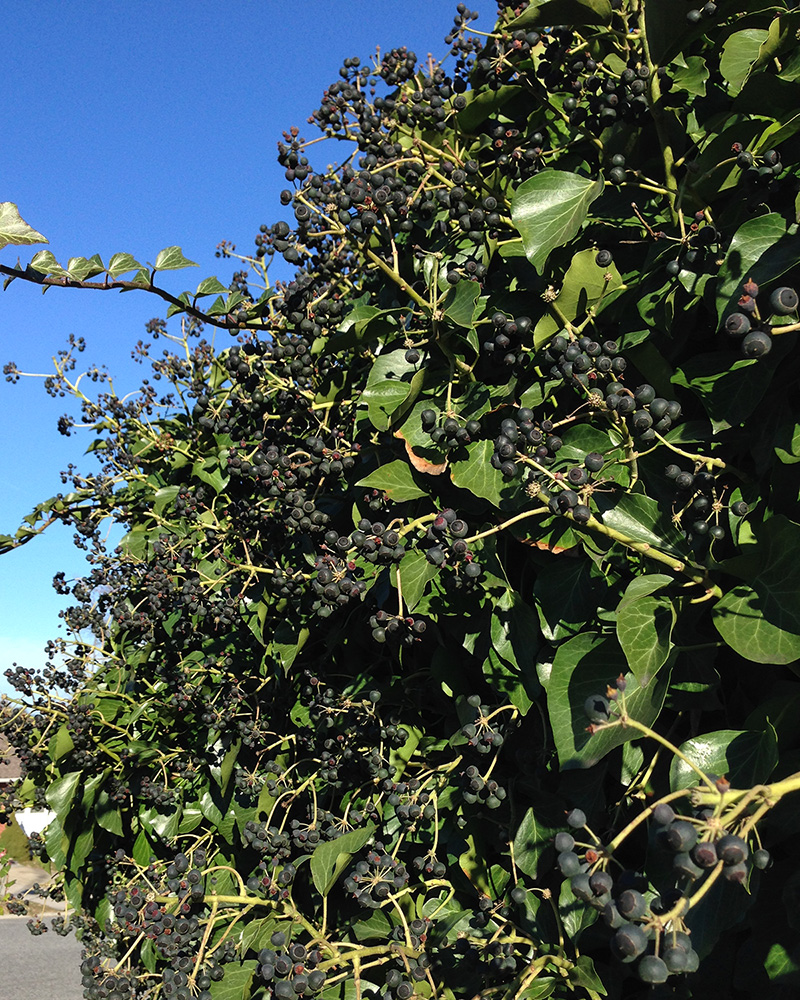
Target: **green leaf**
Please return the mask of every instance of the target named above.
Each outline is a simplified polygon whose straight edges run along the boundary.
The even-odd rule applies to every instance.
[[[573,892],[569,879],[562,882],[559,894],[558,908],[564,930],[570,939],[577,942],[582,932],[596,921],[599,915],[599,911],[586,902],[577,898]]]
[[[563,800],[547,792],[537,792],[534,806],[528,808],[520,823],[514,838],[514,856],[517,867],[532,879],[537,881],[543,874],[542,857],[548,853],[554,860],[553,837],[565,827],[565,809]]]
[[[407,552],[396,568],[396,572],[399,573],[404,603],[409,611],[413,611],[419,603],[425,592],[428,583],[437,576],[439,569],[429,561],[424,553],[418,550],[413,550]]]
[[[751,276],[756,283],[772,283],[800,260],[800,242],[796,237],[796,226],[787,227],[783,217],[775,212],[748,220],[741,225],[734,235],[719,271],[716,287],[716,303],[718,319],[721,323],[727,313],[734,310],[741,293],[740,285]]]
[[[628,493],[608,501],[600,494],[594,495],[601,510],[600,520],[603,524],[621,533],[634,541],[647,543],[660,549],[679,554],[685,553],[686,542],[671,523],[658,502],[641,494]],[[615,504],[604,510],[607,501]]]
[[[467,444],[468,459],[451,464],[451,481],[457,486],[487,500],[495,506],[500,508],[502,501],[500,490],[505,484],[502,473],[492,467],[490,460],[494,450],[493,441],[484,440]]]
[[[257,954],[261,949],[269,946],[271,935],[280,928],[280,923],[274,916],[269,916],[250,921],[243,930],[241,938],[241,955],[251,951]]]
[[[547,168],[525,181],[514,192],[511,208],[511,218],[522,238],[526,256],[540,274],[551,251],[567,243],[577,234],[586,218],[589,206],[605,190],[602,177],[595,180],[565,171]]]
[[[680,56],[673,61],[674,71],[671,66],[672,87],[673,91],[683,90],[694,96],[706,96],[706,84],[709,78],[709,72],[707,62],[702,56],[691,55],[686,57]]]
[[[419,486],[416,481],[413,472],[408,463],[402,460],[397,460],[383,466],[358,482],[355,486],[365,486],[383,490],[394,502],[402,502],[419,498],[427,495],[427,491]]]
[[[672,378],[673,383],[690,389],[702,402],[716,432],[738,425],[752,413],[767,391],[774,372],[774,367],[771,356],[764,359],[747,359],[724,351],[692,356]]]
[[[660,65],[666,65],[675,53],[688,32],[682,10],[680,16],[676,16],[676,8],[674,0],[647,0],[644,6],[644,15],[648,44],[652,59]]]
[[[612,16],[611,0],[533,0],[525,11],[507,25],[507,29],[514,30],[538,24],[545,25],[568,24],[577,26],[590,25],[604,25],[610,23]]]
[[[126,273],[132,271],[143,271],[143,266],[131,254],[125,253],[116,253],[111,257],[107,271],[113,278],[117,278]]]
[[[92,258],[78,257],[70,258],[67,265],[67,271],[70,277],[75,280],[82,281],[87,280],[100,274],[104,273],[106,269],[99,255],[95,254]]]
[[[763,731],[719,731],[696,737],[685,742],[679,748],[682,754],[690,760],[705,773],[727,778],[734,788],[746,788],[765,783],[770,777],[778,762],[778,743],[774,728],[769,723]],[[679,757],[673,757],[670,768],[670,786],[672,791],[695,786],[700,782],[695,771]]]
[[[795,946],[791,954],[782,943],[774,943],[770,948],[765,961],[764,966],[770,981],[783,980],[779,985],[792,985],[797,986],[800,982],[800,964],[798,964],[798,950]]]
[[[315,887],[323,896],[327,896],[355,853],[363,847],[375,832],[375,824],[369,823],[360,829],[344,834],[336,840],[318,844],[311,857],[310,867]]]
[[[458,326],[468,328],[472,326],[476,302],[482,289],[478,282],[462,280],[448,292],[444,302],[444,315]]]
[[[51,251],[47,250],[43,250],[36,253],[30,261],[29,268],[45,275],[66,278],[70,277],[67,271],[60,265]]]
[[[465,95],[467,102],[467,106],[459,112],[457,118],[459,127],[466,132],[474,132],[486,119],[499,113],[501,108],[512,98],[520,93],[520,86],[502,85],[496,90],[471,89]]]
[[[756,28],[745,28],[729,36],[723,45],[719,66],[721,74],[728,84],[728,91],[731,97],[738,94],[744,81],[747,77],[758,57],[760,49],[768,36],[768,30]]]
[[[751,72],[755,72],[765,67],[774,60],[782,57],[785,52],[792,52],[796,50],[798,34],[797,33],[800,28],[800,13],[787,13],[776,17],[771,21],[767,36],[759,49],[757,57],[753,63]]]
[[[504,591],[493,607],[490,627],[492,648],[482,670],[491,687],[500,695],[509,699],[524,716],[541,689],[536,672],[536,657],[540,644],[538,623],[533,611],[516,591],[509,588]]]
[[[62,823],[69,810],[83,773],[76,770],[63,775],[53,781],[46,790],[46,799],[50,807]]]
[[[160,251],[157,256],[154,270],[165,270],[182,269],[187,267],[200,266],[184,256],[180,247],[176,246],[171,246]]]
[[[120,809],[111,805],[111,801],[107,793],[101,792],[98,798],[98,802],[95,808],[94,815],[98,826],[119,837],[123,837],[123,828],[122,817]]]
[[[588,632],[579,635],[558,647],[553,662],[547,693],[547,707],[561,770],[591,767],[617,746],[641,736],[636,730],[616,726],[591,734],[587,731],[588,721],[584,709],[585,700],[591,696],[604,693],[609,682],[622,673],[627,679],[626,703],[630,716],[647,725],[652,725],[660,713],[669,683],[671,671],[662,669],[653,682],[643,689],[632,673],[625,674],[625,660],[615,638]]]
[[[665,595],[656,595],[658,591],[673,582],[673,578],[664,574],[650,574],[633,579],[628,586],[616,610],[616,626],[618,638],[631,670],[641,685],[645,688],[668,659],[671,647],[671,634],[676,618],[673,602]]]
[[[1,202],[0,207],[0,250],[9,245],[27,245],[50,242],[43,235],[31,227],[21,218],[17,204],[10,202]]]
[[[586,249],[575,254],[565,276],[561,289],[555,302],[561,314],[570,322],[580,319],[606,295],[621,287],[624,283],[614,263],[605,268],[600,267],[594,262],[598,251],[591,249]],[[546,311],[535,327],[534,336],[534,346],[538,348],[546,343],[563,328],[564,323]],[[611,275],[610,281],[605,280],[606,273]]]
[[[726,643],[751,662],[770,664],[786,664],[800,658],[800,561],[797,557],[800,545],[800,526],[781,515],[775,515],[762,525],[754,529],[756,541],[760,551],[760,569],[751,583],[735,586],[717,603],[712,613],[715,626]]]
[[[256,960],[248,960],[239,965],[229,963],[223,966],[224,970],[224,977],[218,981],[212,981],[209,988],[213,1000],[247,1000],[251,995],[251,986],[258,964]]]
[[[599,581],[592,578],[591,564],[585,559],[564,559],[555,561],[548,568],[547,572],[538,574],[534,586],[534,592],[537,602],[543,634],[548,641],[558,642],[575,634],[592,621],[600,596]]]
[[[366,387],[360,399],[367,404],[370,420],[376,429],[382,431],[388,430],[392,416],[408,397],[412,390],[411,381],[414,374],[414,367],[405,360],[406,349],[402,349],[379,355],[371,367]]]
[[[218,294],[227,295],[229,289],[215,276],[211,276],[201,281],[198,286],[194,294],[195,299],[213,294]]]

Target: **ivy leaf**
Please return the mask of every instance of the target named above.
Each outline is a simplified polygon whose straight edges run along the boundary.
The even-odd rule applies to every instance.
[[[68,278],[69,274],[67,270],[60,265],[51,251],[47,250],[43,250],[36,253],[30,261],[29,268],[45,275],[59,277]]]
[[[414,373],[414,366],[405,361],[405,349],[379,355],[371,367],[366,387],[360,399],[367,404],[370,421],[377,430],[384,431],[389,428],[392,416],[408,397],[412,390],[411,380]]]
[[[311,857],[310,866],[315,887],[321,895],[327,896],[355,853],[365,845],[375,831],[375,824],[369,823],[360,829],[344,834],[335,840],[319,844],[315,849]]]
[[[180,247],[176,246],[172,246],[164,249],[159,252],[156,259],[154,270],[165,270],[182,269],[188,267],[200,266],[184,256]]]
[[[565,807],[562,799],[547,792],[537,792],[535,805],[527,810],[517,830],[514,840],[514,856],[517,867],[535,881],[542,875],[541,859],[549,852],[554,860],[553,837],[565,827]]]
[[[597,909],[575,896],[569,880],[564,880],[561,885],[559,896],[558,907],[564,929],[570,939],[577,942],[583,930],[590,926],[597,920],[599,913]]]
[[[91,258],[79,257],[70,258],[67,265],[67,271],[70,277],[75,280],[82,281],[87,280],[100,274],[104,273],[106,269],[99,255],[95,254]]]
[[[641,685],[645,688],[668,659],[671,647],[671,634],[676,618],[674,606],[667,596],[656,593],[671,583],[673,578],[664,574],[650,574],[633,579],[628,586],[616,610],[616,623],[617,635],[631,670]]]
[[[194,299],[213,294],[218,294],[227,295],[229,290],[215,275],[202,280],[198,286],[194,294]]]
[[[423,596],[428,583],[435,578],[439,571],[437,567],[430,562],[422,551],[414,550],[406,553],[396,570],[399,575],[404,603],[409,611],[413,611]]]
[[[481,287],[478,282],[461,280],[447,295],[444,304],[444,315],[456,325],[467,328],[471,327],[475,310],[476,301],[480,295]]]
[[[595,495],[598,505],[602,509],[600,519],[603,524],[618,531],[634,541],[647,543],[661,549],[678,553],[685,553],[686,545],[685,541],[666,517],[660,504],[651,498],[640,494],[628,493],[609,501],[599,494]],[[614,504],[604,510],[607,502]]]
[[[532,0],[528,8],[506,26],[510,31],[538,24],[546,25],[567,24],[578,26],[589,25],[600,25],[610,23],[612,16],[611,0]]]
[[[107,271],[113,278],[117,278],[124,274],[134,270],[139,271],[143,270],[143,265],[138,262],[131,254],[125,253],[116,253],[111,257]]]
[[[571,322],[580,318],[603,298],[623,285],[623,281],[613,261],[608,267],[599,267],[595,262],[597,250],[587,249],[574,254],[556,301],[559,311]],[[534,336],[534,346],[538,348],[547,342],[563,328],[563,323],[546,311],[535,327]],[[611,274],[610,280],[606,281],[605,274]]]
[[[778,762],[778,742],[774,727],[768,723],[763,731],[735,731],[727,730],[714,732],[688,740],[679,747],[682,754],[690,760],[705,773],[726,777],[734,788],[745,788],[764,783],[769,779]],[[670,785],[672,792],[697,785],[699,780],[695,771],[679,757],[673,757],[670,769]]]
[[[740,285],[751,276],[757,283],[771,283],[800,261],[800,241],[796,238],[797,228],[794,224],[788,228],[783,217],[776,212],[745,221],[734,234],[719,272],[716,285],[716,303],[718,320],[722,324],[723,317],[734,308],[741,294]]]
[[[358,482],[356,485],[370,487],[381,490],[387,494],[393,501],[402,502],[419,498],[427,495],[427,491],[423,489],[418,485],[408,464],[402,460],[396,460],[381,468]]]
[[[521,184],[514,193],[511,208],[511,218],[522,238],[526,256],[540,274],[551,251],[567,243],[577,234],[586,218],[589,206],[604,192],[604,182],[602,178],[595,180],[562,170],[545,169]]]
[[[213,1000],[245,1000],[250,996],[251,986],[258,964],[256,960],[248,960],[239,965],[229,963],[224,966],[224,977],[218,981],[212,981],[209,988]]]
[[[60,776],[50,783],[46,791],[46,800],[53,811],[62,823],[69,810],[82,776],[82,772],[74,771]]]
[[[671,671],[662,669],[653,682],[643,689],[632,673],[625,674],[626,661],[615,638],[586,631],[558,647],[553,663],[547,691],[547,707],[561,770],[591,767],[617,746],[641,736],[637,730],[617,726],[591,734],[587,732],[588,720],[584,711],[585,700],[591,696],[603,693],[611,680],[619,674],[624,674],[627,680],[626,703],[631,716],[647,725],[652,725],[660,713],[669,683]]]
[[[763,359],[749,359],[736,356],[728,352],[716,352],[697,355],[689,359],[673,376],[672,383],[690,389],[702,402],[710,419],[715,433],[738,425],[754,411],[769,387],[778,357],[784,344],[780,344],[773,355]]]
[[[494,445],[489,439],[468,444],[466,448],[469,456],[467,460],[454,462],[451,467],[451,479],[453,484],[491,502],[495,507],[500,507],[502,502],[501,490],[506,483],[501,472],[493,468],[490,461],[494,450]]]
[[[11,202],[1,202],[0,207],[0,250],[9,245],[28,245],[40,243],[49,243],[49,240],[26,223],[19,214],[18,206]]]
[[[750,584],[742,584],[733,588],[718,602],[713,611],[714,624],[725,642],[751,663],[786,664],[800,658],[800,562],[797,557],[800,544],[800,526],[781,515],[775,515],[755,530],[756,543],[761,550],[760,570]]]
[[[745,28],[729,36],[723,44],[719,67],[721,74],[728,84],[728,92],[731,97],[739,93],[744,82],[758,58],[759,52],[768,36],[768,30],[753,28]]]

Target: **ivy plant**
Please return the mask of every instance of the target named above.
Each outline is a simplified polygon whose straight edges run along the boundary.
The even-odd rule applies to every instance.
[[[5,804],[46,804],[56,816],[32,848],[52,863],[68,909],[53,929],[80,935],[86,1000],[355,998],[795,997],[800,973],[797,863],[800,675],[800,430],[797,403],[800,258],[800,15],[792,3],[721,0],[694,9],[675,0],[499,0],[495,30],[477,32],[474,13],[460,3],[441,64],[399,47],[364,63],[349,58],[310,119],[320,136],[290,130],[278,146],[288,188],[248,254],[222,242],[217,254],[233,275],[207,277],[177,296],[160,286],[159,272],[193,267],[177,246],[141,262],[125,252],[59,262],[49,249],[0,268],[6,279],[68,289],[134,290],[159,298],[166,310],[136,349],[153,371],[139,393],[116,396],[102,369],[82,365],[83,341],[73,337],[43,385],[75,403],[58,430],[86,434],[96,466],[64,473],[65,492],[41,503],[0,546],[13,551],[57,522],[70,525],[91,563],[84,579],[53,581],[73,601],[43,669],[7,671],[18,697],[2,702],[2,730],[18,750],[26,775]],[[0,243],[22,248],[47,242],[10,201],[0,205]],[[339,140],[340,167],[312,166],[315,138]],[[276,256],[297,268],[290,282],[269,281]],[[104,545],[109,522],[126,532],[118,548]]]

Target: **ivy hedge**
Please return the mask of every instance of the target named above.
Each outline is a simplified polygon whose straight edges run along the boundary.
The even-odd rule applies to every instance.
[[[167,316],[150,320],[137,354],[153,366],[139,393],[117,397],[101,368],[83,366],[83,340],[70,338],[44,388],[75,403],[58,430],[89,435],[94,471],[66,470],[65,492],[40,504],[0,549],[23,546],[56,522],[70,525],[90,561],[85,579],[53,581],[73,601],[44,668],[7,671],[18,697],[2,701],[2,730],[17,749],[26,774],[5,806],[47,804],[56,817],[32,847],[55,865],[67,912],[50,926],[31,913],[31,930],[79,934],[86,1000],[364,998],[796,997],[800,980],[798,836],[800,829],[800,570],[798,362],[800,255],[800,12],[794,3],[724,0],[695,9],[674,0],[499,0],[496,29],[478,33],[473,12],[460,3],[439,64],[399,47],[363,63],[349,57],[310,119],[322,137],[340,141],[340,167],[315,169],[310,142],[293,128],[277,146],[287,182],[276,221],[260,225],[251,254],[220,243],[219,260],[239,269],[175,296],[159,285],[160,272],[193,266],[175,246],[143,264],[127,253],[59,261],[48,249],[0,270],[7,279],[75,289],[138,290],[163,299]],[[0,246],[47,243],[9,201],[0,205]],[[269,281],[276,255],[297,268],[291,282]],[[109,522],[126,532],[118,548],[104,544]]]

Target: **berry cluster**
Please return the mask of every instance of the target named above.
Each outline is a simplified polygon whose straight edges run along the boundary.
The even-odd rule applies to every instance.
[[[759,293],[759,286],[750,278],[742,287],[743,294],[738,301],[738,310],[729,314],[724,323],[724,330],[731,340],[739,343],[742,354],[749,358],[760,358],[772,350],[774,328],[780,331],[780,326],[775,327],[761,315],[756,299]],[[770,318],[792,316],[797,317],[800,298],[796,290],[787,286],[782,286],[773,290],[769,299],[769,314]]]
[[[322,953],[297,941],[288,945],[286,935],[282,932],[275,932],[271,938],[272,948],[264,948],[258,952],[259,974],[268,985],[266,994],[279,1000],[294,1000],[299,996],[318,993],[325,985],[327,977],[326,973],[317,967],[322,960]]]
[[[488,339],[483,342],[482,347],[484,354],[497,364],[512,368],[522,360],[523,344],[532,327],[532,321],[530,317],[524,315],[509,319],[503,312],[495,312],[490,319],[494,332],[492,339]]]
[[[352,894],[360,906],[372,909],[379,908],[394,893],[404,888],[408,883],[409,877],[406,867],[386,851],[382,843],[376,843],[374,848],[367,852],[366,858],[356,863],[344,880],[345,891]]]
[[[430,434],[433,444],[443,451],[447,452],[466,445],[479,437],[481,429],[480,423],[475,420],[469,420],[463,427],[454,416],[447,416],[440,423],[438,413],[431,409],[422,410],[421,417],[423,430]]]
[[[427,628],[427,622],[423,619],[410,616],[402,617],[398,615],[393,615],[383,610],[379,610],[368,619],[372,630],[372,637],[378,644],[393,640],[407,646],[420,641]]]

